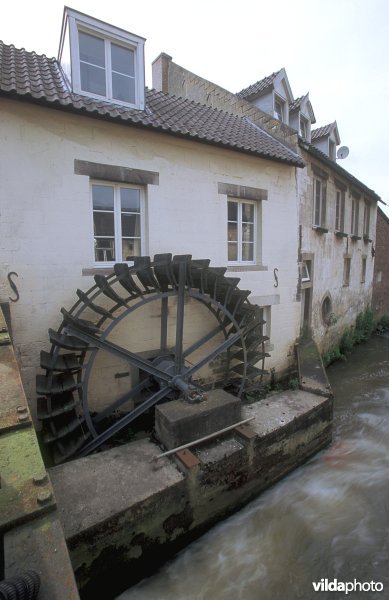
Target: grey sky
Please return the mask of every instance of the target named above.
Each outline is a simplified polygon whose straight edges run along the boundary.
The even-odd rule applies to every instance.
[[[162,51],[169,53],[175,62],[231,91],[235,92],[285,66],[294,97],[309,92],[318,127],[337,120],[342,145],[350,147],[350,156],[338,163],[375,191],[389,206],[389,191],[386,174],[389,145],[389,129],[386,111],[389,104],[389,2],[384,0],[279,0],[271,2],[260,0],[197,0],[193,2],[166,0],[121,1],[69,0],[71,7],[133,32],[146,38],[146,83],[151,86],[151,62]],[[57,55],[63,8],[61,0],[21,1],[4,4],[0,24],[0,40],[53,57]]]

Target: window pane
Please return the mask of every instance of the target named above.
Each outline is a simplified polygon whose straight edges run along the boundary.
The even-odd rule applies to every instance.
[[[135,103],[135,79],[129,76],[112,73],[112,92],[113,98],[125,102]]]
[[[87,91],[91,93],[106,96],[106,89],[105,70],[99,67],[95,67],[84,63],[80,63],[81,87],[82,91]]]
[[[237,233],[237,224],[235,223],[228,223],[228,241],[231,242],[229,241],[237,242],[238,238]]]
[[[124,238],[122,241],[122,260],[131,260],[137,256],[141,256],[141,239],[133,239],[129,240]]]
[[[238,219],[238,204],[235,202],[228,201],[228,220],[231,221],[237,221]]]
[[[94,212],[93,216],[94,226],[94,232],[95,236],[114,236],[114,213],[98,212]]]
[[[283,105],[280,101],[276,99],[275,101],[274,108],[275,115],[274,115],[278,120],[283,121]]]
[[[237,249],[237,243],[233,242],[228,242],[228,261],[236,261],[238,260]]]
[[[111,50],[112,70],[122,74],[128,75],[134,77],[135,73],[134,68],[134,51],[130,49],[111,43]]]
[[[86,62],[105,68],[105,55],[104,40],[95,36],[83,32],[79,32],[79,40],[80,60]]]
[[[253,261],[254,259],[254,244],[252,243],[243,243],[242,246],[242,260],[245,261]]]
[[[92,185],[93,207],[94,209],[103,210],[109,210],[113,211],[114,207],[114,188],[110,186],[96,185]]]
[[[317,180],[314,180],[315,190],[315,203],[314,220],[314,224],[318,226],[320,225],[320,215],[321,193],[321,182]]]
[[[133,212],[140,213],[140,189],[125,188],[121,188],[120,190],[121,208],[122,212]]]
[[[123,214],[121,215],[122,235],[124,237],[140,237],[140,215],[135,215]]]
[[[111,261],[115,261],[115,242],[113,238],[95,238],[95,260],[99,262]]]
[[[242,221],[244,222],[248,222],[253,223],[254,221],[254,206],[253,204],[249,204],[243,203],[242,206]]]
[[[242,241],[245,242],[253,242],[254,240],[254,225],[247,224],[243,224],[242,229]]]

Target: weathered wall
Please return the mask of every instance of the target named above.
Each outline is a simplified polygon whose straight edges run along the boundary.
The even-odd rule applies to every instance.
[[[351,240],[351,197],[349,184],[327,166],[313,160],[306,152],[302,154],[308,164],[307,168],[297,171],[300,202],[300,221],[302,228],[301,254],[311,254],[313,263],[313,297],[311,326],[314,338],[321,352],[325,352],[330,346],[336,343],[347,328],[354,325],[356,316],[371,305],[374,262],[372,254],[372,246],[375,242],[376,214],[376,201],[371,201],[369,241],[363,239],[363,210],[364,196],[361,190],[359,214],[359,239]],[[327,185],[326,222],[327,233],[313,228],[313,183],[314,173],[311,167],[315,165],[328,173]],[[335,210],[336,192],[335,179],[340,180],[346,186],[344,230],[347,235],[343,237],[335,236]],[[331,298],[333,316],[330,323],[324,323],[322,316],[322,303],[327,294]],[[350,285],[344,285],[344,258],[347,256],[351,258]],[[366,258],[366,270],[365,281],[362,281],[362,258]]]
[[[168,252],[191,255],[196,258],[210,258],[214,266],[227,265],[226,232],[228,196],[218,193],[218,182],[253,187],[268,190],[268,200],[262,202],[262,262],[254,268],[232,273],[241,278],[240,288],[252,290],[254,301],[272,307],[271,358],[266,366],[285,369],[293,359],[289,352],[298,333],[299,304],[296,300],[298,273],[297,260],[298,228],[296,198],[295,169],[281,164],[163,134],[122,126],[25,103],[1,98],[0,137],[7,148],[0,165],[0,207],[2,217],[0,227],[0,302],[7,302],[12,293],[7,278],[9,271],[15,271],[20,300],[10,305],[14,344],[27,394],[32,407],[35,403],[35,375],[38,369],[40,350],[49,348],[47,329],[59,327],[61,306],[69,307],[75,302],[75,289],[87,290],[93,283],[93,235],[92,210],[88,177],[75,174],[74,159],[159,172],[159,185],[148,185],[146,192],[146,252],[150,254]],[[273,271],[277,267],[279,284],[276,289]]]
[[[187,449],[181,461],[165,457],[157,461],[150,460],[160,453],[158,446],[143,440],[56,467],[50,471],[61,512],[65,533],[81,595],[84,599],[95,598],[99,594],[109,598],[153,571],[174,553],[222,518],[232,513],[329,443],[331,439],[332,421],[332,399],[300,391],[273,395],[268,402],[259,402],[243,408],[242,418],[254,418],[248,425],[220,440],[199,447],[191,453]]]
[[[389,253],[389,219],[379,207],[377,214],[377,225],[376,229],[375,258],[374,272],[373,289],[372,307],[377,317],[385,315],[389,315],[389,263],[388,259]]]
[[[185,98],[220,109],[235,115],[246,117],[259,126],[263,127],[273,135],[296,149],[298,140],[296,131],[274,118],[272,113],[273,97],[271,93],[264,109],[262,105],[255,106],[249,102],[240,98],[235,94],[189,71],[173,62],[171,57],[163,53],[153,62],[153,88],[174,95]],[[264,112],[268,105],[271,114]]]

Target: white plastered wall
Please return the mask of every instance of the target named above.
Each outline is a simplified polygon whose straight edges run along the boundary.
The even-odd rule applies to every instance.
[[[147,213],[147,253],[192,254],[194,258],[210,258],[212,266],[224,266],[227,261],[226,235],[227,197],[218,193],[218,182],[268,189],[268,200],[262,201],[262,270],[230,274],[241,277],[240,288],[251,290],[255,301],[272,305],[271,356],[266,366],[281,371],[293,362],[292,347],[299,330],[300,304],[296,300],[298,273],[297,257],[298,233],[295,169],[286,165],[160,133],[133,128],[11,100],[0,99],[0,139],[6,150],[0,164],[1,251],[0,302],[7,302],[12,293],[6,276],[11,270],[19,274],[15,280],[20,296],[19,302],[10,303],[14,343],[28,397],[33,408],[35,404],[35,375],[39,370],[39,351],[49,349],[48,328],[56,329],[61,322],[60,307],[68,308],[76,301],[75,289],[88,290],[93,284],[93,277],[81,274],[93,266],[92,224],[89,177],[74,174],[74,159],[159,172],[159,185],[148,185],[146,193]],[[278,288],[274,275],[277,268]]]

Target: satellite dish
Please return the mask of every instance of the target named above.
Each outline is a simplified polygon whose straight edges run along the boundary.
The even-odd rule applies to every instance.
[[[340,159],[346,159],[349,154],[349,148],[346,146],[341,146],[337,151],[337,158]]]

